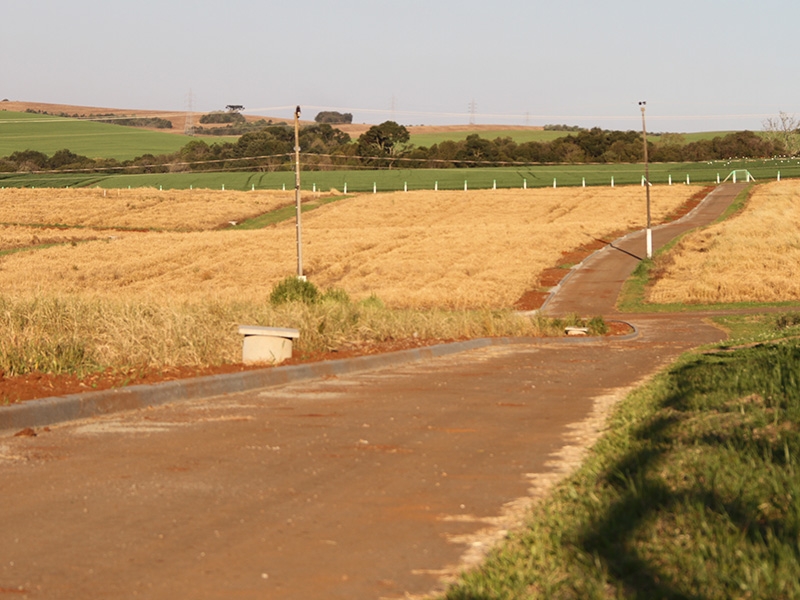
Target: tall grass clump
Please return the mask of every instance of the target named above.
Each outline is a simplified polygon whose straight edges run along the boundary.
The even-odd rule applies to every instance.
[[[596,444],[581,469],[557,487],[552,496],[534,509],[525,528],[514,535],[479,568],[468,573],[445,594],[449,600],[549,597],[566,598],[800,598],[800,464],[800,341],[789,339],[688,355],[617,406],[606,435]],[[772,325],[764,318],[764,336]]]

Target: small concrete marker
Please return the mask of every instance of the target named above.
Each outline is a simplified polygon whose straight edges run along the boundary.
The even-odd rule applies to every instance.
[[[253,326],[239,325],[239,333],[244,336],[242,358],[244,364],[265,363],[277,364],[292,356],[292,339],[299,339],[299,330],[288,328]]]

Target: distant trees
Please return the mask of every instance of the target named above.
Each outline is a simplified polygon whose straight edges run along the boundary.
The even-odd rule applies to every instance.
[[[342,113],[335,111],[320,111],[315,118],[315,122],[321,124],[325,123],[330,124],[351,124],[354,116],[350,113]]]
[[[578,130],[548,142],[516,142],[510,136],[487,139],[472,133],[463,140],[445,140],[428,147],[411,145],[409,130],[393,121],[387,121],[371,127],[353,143],[349,135],[327,123],[304,126],[299,133],[301,151],[306,155],[302,161],[304,169],[324,169],[338,167],[393,167],[399,163],[408,168],[471,168],[492,165],[604,163],[634,163],[643,161],[642,134],[632,131],[610,131],[597,128]],[[269,124],[263,120],[241,126],[240,137],[235,141],[211,142],[195,138],[177,152],[167,155],[144,155],[131,160],[94,159],[63,149],[50,156],[35,150],[18,151],[0,160],[0,173],[57,170],[76,170],[99,171],[123,168],[128,172],[162,172],[182,170],[213,170],[230,169],[289,170],[293,165],[294,129],[284,124]],[[736,158],[765,158],[785,154],[787,150],[785,138],[745,131],[687,143],[680,134],[663,134],[648,141],[649,158],[653,162],[692,162]],[[228,124],[207,131],[231,131],[239,125]]]
[[[225,112],[221,111],[213,111],[213,112],[205,114],[200,117],[199,122],[203,124],[234,124],[247,122],[246,121],[245,117],[238,112],[230,111]]]

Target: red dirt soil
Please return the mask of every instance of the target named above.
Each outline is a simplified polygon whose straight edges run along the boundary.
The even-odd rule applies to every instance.
[[[257,369],[270,368],[270,364],[246,365],[240,363],[204,367],[194,366],[159,368],[153,367],[124,371],[107,370],[80,378],[73,374],[56,374],[36,372],[7,378],[0,370],[0,406],[41,398],[63,396],[78,393],[103,390],[132,385],[151,384],[182,379],[240,372]],[[391,352],[457,341],[437,339],[405,339],[361,344],[347,349],[299,354],[283,362],[281,366],[341,359]],[[630,325],[616,321],[609,321],[607,336],[625,335],[631,332]]]
[[[145,367],[137,369],[122,371],[108,369],[104,371],[91,374],[81,378],[73,374],[57,374],[34,372],[28,374],[8,377],[0,370],[0,405],[40,398],[103,390],[131,385],[150,384],[181,379],[240,372],[256,369],[270,368],[270,364],[246,365],[240,363],[213,366],[153,367]],[[448,342],[453,340],[412,340],[395,340],[365,344],[342,350],[298,354],[280,364],[282,366],[327,360],[333,360],[396,351]]]

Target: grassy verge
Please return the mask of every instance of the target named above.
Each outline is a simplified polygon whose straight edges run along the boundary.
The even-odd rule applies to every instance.
[[[800,314],[789,315],[736,318],[727,324],[750,338],[770,339],[757,345],[729,342],[726,349],[685,355],[677,364],[628,397],[616,409],[605,436],[596,444],[583,466],[532,512],[525,528],[508,539],[479,569],[469,572],[446,593],[449,600],[549,597],[575,598],[800,598],[800,479],[797,472],[800,453],[800,348]]]
[[[241,362],[242,340],[237,328],[241,324],[299,328],[300,338],[295,347],[296,355],[356,348],[376,342],[410,339],[432,342],[482,337],[563,335],[566,325],[588,326],[593,334],[604,334],[605,324],[599,317],[585,323],[577,319],[557,320],[520,316],[509,310],[399,310],[386,308],[375,296],[360,302],[351,301],[344,292],[335,290],[311,299],[266,300],[262,303],[228,302],[181,303],[168,301],[116,300],[60,296],[40,296],[25,298],[0,297],[0,372],[10,376],[38,371],[58,374],[71,373],[81,376],[110,368],[124,370],[181,366],[211,366]]]

